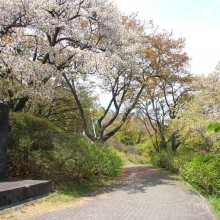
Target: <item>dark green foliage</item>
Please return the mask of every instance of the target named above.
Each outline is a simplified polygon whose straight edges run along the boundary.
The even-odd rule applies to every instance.
[[[50,153],[54,147],[53,139],[56,135],[58,131],[49,123],[45,119],[38,118],[30,114],[18,113],[10,113],[10,121],[9,144],[8,148],[9,168],[9,176],[15,176],[22,177],[27,176],[38,175],[41,171],[41,160],[39,161],[35,159],[36,155],[41,155],[41,159],[44,160],[44,158],[49,158]]]
[[[22,177],[45,178],[53,179],[54,181],[67,180],[75,180],[80,181],[84,179],[87,180],[98,177],[111,176],[116,175],[122,165],[121,159],[107,147],[100,144],[95,144],[81,137],[77,138],[59,130],[50,123],[44,119],[41,119],[30,114],[18,113],[12,113],[10,119],[10,127],[9,150],[8,152],[9,156],[9,175],[12,177]]]
[[[210,123],[208,127],[209,132],[210,131],[214,131],[215,133],[219,133],[220,131],[220,123]]]
[[[58,131],[53,125],[46,120],[37,117],[31,114],[25,113],[11,113],[10,116],[10,137],[9,141],[10,148],[14,148],[18,147],[29,148],[29,150],[37,150],[41,149],[50,150],[54,148],[53,143],[53,139],[56,134]]]

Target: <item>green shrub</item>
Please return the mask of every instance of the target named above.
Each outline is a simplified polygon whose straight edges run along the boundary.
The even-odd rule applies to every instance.
[[[84,139],[77,140],[73,141],[69,140],[66,144],[65,148],[58,150],[55,154],[56,167],[60,167],[60,172],[65,174],[66,177],[74,179],[78,181],[85,179],[89,180],[90,179],[100,176],[113,176],[117,174],[120,170],[122,166],[122,161],[111,149],[106,146],[102,146],[102,144],[98,143],[93,143],[88,140]]]
[[[174,153],[169,152],[165,151],[163,152],[159,152],[161,153],[153,152],[155,153],[151,154],[150,163],[151,163],[155,166],[159,167],[164,168],[171,171],[172,172],[178,172],[178,165],[174,159]]]
[[[117,138],[113,137],[107,141],[107,143],[110,147],[111,145],[111,150],[115,152],[121,159],[124,162],[122,163],[127,165],[136,164],[145,164],[149,163],[149,159],[150,159],[149,155],[145,149],[146,149],[145,145],[140,144],[137,146],[127,146],[120,142]],[[142,148],[143,145],[144,148]],[[139,147],[140,145],[141,147]]]
[[[9,126],[10,126],[9,134],[8,155],[9,172],[9,176],[18,177],[32,176],[33,174],[37,175],[41,173],[41,160],[50,159],[50,153],[54,146],[53,140],[57,133],[58,132],[55,127],[45,120],[26,113],[11,113],[10,116]],[[38,155],[38,160],[35,159],[35,155]]]
[[[53,141],[52,143],[53,138],[57,131],[55,127],[45,119],[39,118],[31,114],[25,113],[11,113],[10,116],[10,136],[9,143],[10,147],[14,147],[19,145],[25,147],[30,148],[30,150],[47,149],[45,150],[52,149],[53,149]]]
[[[152,141],[150,140],[148,140],[143,143],[141,143],[134,146],[142,152],[140,153],[150,153],[154,150],[152,146]]]
[[[197,152],[180,152],[176,153],[164,151],[160,153],[152,153],[150,161],[153,165],[164,168],[172,172],[179,173],[180,176],[185,180],[196,187],[198,189],[205,194],[209,194],[220,195],[220,154],[208,154],[202,155]]]
[[[10,117],[10,129],[8,155],[9,171],[9,176],[13,177],[38,178],[48,178],[57,181],[65,179],[68,180],[75,180],[79,181],[86,178],[87,180],[98,177],[111,176],[116,175],[122,167],[122,160],[109,148],[106,145],[98,143],[92,143],[88,140],[84,138],[77,138],[59,130],[47,121],[45,119],[41,119],[30,114],[18,113],[12,113]]]
[[[203,192],[209,194],[211,194],[220,195],[220,158],[218,154],[218,157],[214,155],[207,155],[205,156],[199,156],[195,157],[192,161],[186,163],[180,171],[180,176],[188,182],[192,184],[198,188]]]
[[[219,218],[220,218],[220,197],[214,196],[209,196],[209,198],[208,198],[210,202],[215,210]]]

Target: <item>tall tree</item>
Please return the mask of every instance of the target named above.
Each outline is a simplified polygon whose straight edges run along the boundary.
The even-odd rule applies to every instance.
[[[220,121],[220,79],[219,75],[220,71],[219,64],[214,73],[207,76],[196,77],[192,84],[194,91],[191,98],[187,101],[182,109],[178,113],[177,117],[172,122],[172,127],[171,127],[174,132],[178,132],[181,143],[186,147],[192,148],[196,148],[200,150],[211,150],[214,145],[218,142],[219,138],[219,134],[216,135],[207,131],[208,125],[212,122],[216,122]],[[218,148],[220,146],[215,146]]]
[[[183,63],[187,63],[188,57],[182,51],[184,41],[180,39],[174,41],[169,33],[156,34],[150,24],[150,33],[146,33],[143,25],[133,16],[128,17],[122,16],[111,1],[97,0],[63,0],[33,1],[29,0],[12,2],[0,0],[1,47],[2,47],[0,59],[1,63],[0,77],[4,88],[4,97],[14,111],[21,111],[30,99],[51,98],[55,87],[63,80],[69,88],[79,110],[85,133],[92,141],[98,140],[105,141],[117,132],[125,122],[145,88],[147,80],[151,77],[161,77],[170,75],[184,69]],[[103,113],[97,121],[98,133],[97,137],[90,133],[78,89],[83,85],[93,92],[98,89],[111,95],[110,101]],[[118,116],[123,115],[120,123],[115,127],[111,127]],[[113,111],[112,118],[107,121],[106,116],[109,111]]]
[[[49,86],[51,81],[57,85],[62,77],[70,89],[80,113],[86,135],[93,140],[100,140],[105,141],[120,129],[135,105],[144,87],[143,82],[137,79],[140,73],[136,56],[141,48],[140,40],[143,29],[134,23],[127,20],[122,21],[122,18],[112,2],[101,0],[90,1],[62,0],[37,1],[33,2],[29,0],[23,2],[17,1],[13,4],[8,2],[0,2],[0,11],[5,19],[0,19],[2,28],[2,39],[6,39],[7,43],[3,45],[4,49],[1,54],[2,71],[1,76],[6,81],[11,78],[11,87],[6,92],[9,96],[10,104],[17,110],[21,110],[29,99],[41,94],[45,90],[49,97],[53,89]],[[105,85],[105,91],[112,93],[112,98],[103,116],[98,120],[99,134],[97,138],[92,135],[89,131],[85,115],[78,92],[81,82],[90,87],[92,81],[96,81],[96,86],[91,87],[94,91],[101,85]],[[115,120],[122,109],[124,113],[120,124],[115,128],[105,133],[106,128]],[[115,109],[115,113],[110,121],[103,123],[105,117],[112,105]],[[11,14],[25,15],[19,17],[19,22],[13,20],[13,16],[8,15],[7,7],[11,7]],[[87,83],[82,79],[87,76]],[[14,85],[19,88],[15,90]]]
[[[172,149],[175,151],[179,145],[176,139],[176,133],[172,133],[167,141],[167,134],[168,119],[175,119],[177,113],[183,104],[183,100],[187,95],[190,90],[189,82],[192,80],[188,72],[188,65],[189,59],[187,55],[184,51],[184,39],[174,39],[171,33],[163,32],[161,33],[157,33],[146,37],[146,41],[145,60],[142,61],[143,68],[148,68],[155,77],[149,79],[146,83],[146,88],[143,93],[139,102],[138,108],[141,121],[144,123],[148,133],[152,140],[154,146],[157,151],[163,150],[167,148],[167,142],[171,140]]]
[[[0,1],[0,9],[1,15],[0,19],[1,33],[1,80],[7,83],[10,79],[10,83],[6,87],[5,95],[7,95],[9,103],[15,111],[22,109],[27,101],[45,90],[45,84],[55,77],[65,75],[76,75],[71,71],[73,66],[80,68],[82,67],[81,62],[86,57],[88,63],[95,68],[95,64],[89,62],[89,58],[90,54],[96,55],[121,45],[122,34],[118,11],[112,3],[100,0],[94,1],[80,1],[72,0],[64,1],[60,0],[38,1]],[[45,94],[51,91],[46,90]]]

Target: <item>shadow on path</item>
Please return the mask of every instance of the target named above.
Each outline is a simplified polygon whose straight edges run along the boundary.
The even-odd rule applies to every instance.
[[[155,168],[151,166],[146,165],[144,166],[128,166],[124,168],[122,172],[115,180],[113,186],[110,186],[97,191],[92,194],[93,196],[105,193],[109,193],[115,191],[122,190],[120,191],[125,191],[129,194],[142,193],[147,193],[147,188],[152,187],[154,187],[160,185],[176,185],[179,181],[178,177],[174,176],[171,175],[160,169]]]

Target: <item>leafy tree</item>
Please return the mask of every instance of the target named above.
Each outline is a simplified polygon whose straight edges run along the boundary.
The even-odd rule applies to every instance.
[[[2,100],[8,103],[14,111],[20,111],[32,100],[41,100],[45,103],[47,98],[52,104],[56,98],[53,91],[65,81],[64,89],[68,86],[80,115],[84,132],[92,140],[106,141],[120,129],[137,103],[148,82],[153,83],[150,79],[157,77],[159,81],[163,78],[175,78],[177,73],[185,73],[188,56],[183,52],[184,44],[184,39],[172,40],[172,34],[165,32],[157,34],[151,22],[147,29],[134,15],[128,16],[122,16],[111,1],[97,0],[78,1],[74,0],[50,0],[46,2],[42,0],[33,2],[29,0],[24,2],[20,1],[0,1],[1,48],[1,68]],[[88,120],[87,113],[83,106],[80,91],[82,87],[94,93],[98,90],[111,95],[109,103],[97,120],[97,136],[92,134]],[[160,131],[161,146],[166,147],[162,133]],[[114,128],[113,123],[119,119],[121,120]],[[113,112],[111,118],[106,117],[111,110]],[[168,106],[169,111],[174,106]],[[161,81],[159,86],[164,87]],[[12,13],[7,13],[9,8]],[[171,83],[165,83],[166,87]]]
[[[119,17],[118,13],[112,3],[101,1],[78,1],[70,0],[66,1],[58,0],[59,1],[52,0],[48,1],[39,1],[35,2],[29,1],[12,1],[14,2],[4,1],[0,2],[0,6],[1,16],[0,20],[1,30],[1,45],[3,49],[1,55],[1,77],[7,80],[11,78],[11,86],[7,85],[6,93],[10,92],[9,97],[14,96],[13,89],[14,84],[23,88],[19,92],[22,97],[26,97],[24,103],[26,103],[32,90],[40,90],[41,93],[46,88],[41,88],[52,79],[55,81],[60,79],[63,72],[66,76],[67,72],[62,71],[69,69],[68,74],[74,75],[73,66],[77,68],[82,68],[82,62],[86,60],[88,65],[95,69],[95,64],[89,61],[88,57],[93,54],[93,56],[97,55],[113,46],[121,45],[119,40],[121,35]],[[48,90],[44,94],[49,94]],[[52,90],[50,85],[48,89]],[[10,14],[7,10],[10,9]],[[7,91],[11,89],[12,87],[12,91]],[[23,104],[19,109],[24,106]]]
[[[117,132],[116,136],[120,141],[121,142],[126,145],[134,145],[142,143],[146,140],[145,129],[143,125],[140,121],[138,117],[134,114],[132,114],[127,120],[120,130]]]
[[[141,46],[140,42],[141,40],[143,30],[138,22],[135,21],[134,17],[123,17],[121,22],[123,33],[123,43],[114,50],[106,51],[104,56],[99,57],[99,63],[96,58],[93,62],[96,63],[96,68],[93,73],[93,76],[87,76],[87,82],[89,81],[93,86],[93,90],[98,88],[102,92],[108,94],[110,98],[109,102],[106,108],[101,111],[99,116],[96,120],[97,124],[96,127],[97,137],[88,132],[87,123],[83,109],[81,106],[81,102],[77,93],[77,85],[79,85],[82,80],[73,79],[69,80],[67,76],[64,77],[70,88],[74,97],[81,115],[85,132],[90,139],[94,141],[105,141],[115,134],[123,125],[136,104],[145,86],[141,73],[143,72],[138,63],[138,57],[140,56]],[[117,121],[120,123],[113,123]],[[90,55],[90,61],[92,58]]]
[[[146,84],[146,86],[139,102],[138,109],[140,119],[145,125],[147,131],[151,139],[155,149],[158,151],[163,150],[167,148],[167,142],[171,141],[172,149],[175,151],[179,145],[176,140],[176,132],[172,133],[168,139],[166,137],[167,135],[168,119],[175,119],[178,112],[184,103],[183,100],[186,98],[187,94],[190,90],[189,84],[191,80],[190,76],[187,70],[189,59],[187,55],[184,51],[184,39],[173,39],[172,33],[164,32],[162,33],[157,33],[152,36],[146,36],[146,42],[145,59],[142,64],[149,67],[149,71],[151,71],[154,78],[149,78]]]
[[[39,117],[44,118],[50,121],[59,128],[73,135],[83,134],[83,128],[79,111],[75,101],[72,97],[71,93],[65,83],[63,81],[60,85],[55,88],[53,93],[53,97],[42,102],[42,100],[37,100],[29,101],[27,105],[24,110],[30,112]],[[91,109],[97,108],[97,97],[92,97],[90,93],[86,87],[80,87],[78,91],[83,108],[85,112],[86,120],[88,122],[89,130],[92,131],[91,112],[90,114]]]
[[[58,0],[51,0],[47,1],[27,1],[23,2],[17,1],[13,3],[0,1],[0,11],[2,15],[1,24],[1,33],[2,45],[1,62],[2,66],[1,70],[2,84],[7,84],[4,88],[4,95],[3,100],[8,102],[14,111],[22,110],[28,101],[35,98],[46,97],[51,98],[55,88],[63,78],[71,92],[79,111],[85,133],[91,140],[106,140],[117,132],[124,123],[137,101],[144,87],[143,83],[139,80],[134,80],[139,76],[140,72],[136,56],[141,49],[140,38],[141,40],[143,30],[139,25],[126,19],[122,20],[122,18],[112,2],[107,2],[102,0],[90,1],[80,1],[70,0],[66,1]],[[104,90],[112,94],[111,100],[103,115],[99,118],[98,122],[99,134],[97,138],[90,133],[84,110],[80,98],[79,89],[83,83],[86,88],[90,86],[95,90],[102,85]],[[117,117],[122,108],[124,113],[121,122],[117,127],[110,131],[105,133],[106,128],[110,126]],[[113,104],[116,112],[110,121],[103,123],[105,117]],[[12,10],[8,15],[8,8]],[[86,78],[86,82],[82,79]],[[92,84],[96,81],[96,85]]]
[[[184,106],[184,107],[178,114],[178,118],[175,119],[172,126],[174,131],[178,132],[180,138],[183,145],[187,147],[192,147],[196,149],[203,150],[211,150],[213,145],[214,147],[219,137],[216,135],[207,131],[207,127],[211,122],[220,120],[220,115],[219,108],[220,110],[219,102],[220,104],[219,98],[220,84],[219,71],[217,68],[214,73],[207,76],[198,77],[193,83],[194,89],[195,90],[194,95]],[[214,128],[211,124],[212,129]]]

